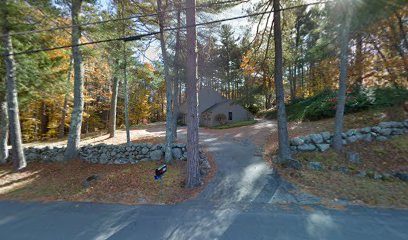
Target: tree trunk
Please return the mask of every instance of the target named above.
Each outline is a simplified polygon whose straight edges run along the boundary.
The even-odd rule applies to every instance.
[[[65,122],[67,113],[68,105],[68,98],[69,94],[68,94],[70,82],[72,67],[72,59],[71,57],[70,61],[68,73],[67,78],[67,83],[66,88],[67,86],[65,97],[64,95],[64,100],[63,107],[61,113],[61,119],[59,129],[59,138],[63,138],[65,134]]]
[[[26,162],[23,150],[21,134],[21,129],[19,115],[18,97],[16,85],[15,68],[15,63],[13,55],[9,55],[13,52],[12,42],[9,30],[9,24],[7,21],[7,9],[2,9],[3,13],[3,19],[4,23],[3,28],[3,44],[5,56],[4,58],[5,62],[6,72],[7,101],[9,121],[9,128],[10,140],[12,148],[12,152],[11,153],[15,170],[18,171],[26,167]]]
[[[378,54],[381,58],[384,63],[384,66],[388,73],[390,77],[390,81],[394,83],[395,85],[397,79],[396,75],[390,66],[390,65],[386,57],[383,53],[378,45],[374,39],[372,43]]]
[[[342,134],[343,130],[344,120],[344,114],[346,99],[346,86],[348,67],[348,48],[349,36],[351,17],[350,11],[345,9],[346,13],[344,17],[343,23],[340,29],[340,35],[339,39],[340,43],[340,66],[339,89],[337,98],[337,102],[335,120],[335,131],[333,141],[333,148],[337,151],[341,151],[343,146]]]
[[[299,68],[298,64],[300,63],[297,62],[294,67],[294,71],[293,86],[293,95],[291,96],[291,100],[293,103],[296,99],[297,88],[297,84],[299,76]]]
[[[43,101],[42,100],[40,111],[40,138],[42,138],[46,135],[48,128],[47,129],[48,124],[48,120],[47,109],[46,103]]]
[[[0,164],[5,164],[7,160],[9,151],[8,150],[7,142],[8,140],[8,120],[7,107],[7,103],[4,95],[0,94],[4,96],[0,96]]]
[[[196,41],[197,34],[195,25],[196,23],[196,0],[186,0],[186,22],[187,26],[192,26],[187,28],[187,62],[186,67],[187,87],[186,91],[187,99],[187,156],[188,161],[187,165],[187,187],[190,188],[197,186],[201,183],[201,179],[199,169],[199,136],[198,132],[199,128],[198,106],[197,83],[197,39]]]
[[[361,86],[363,81],[363,77],[364,73],[363,68],[364,68],[363,61],[363,44],[362,33],[358,33],[356,39],[356,60],[355,64],[356,72],[356,83]]]
[[[273,104],[272,104],[273,102],[273,98],[272,100],[273,96],[272,89],[273,88],[272,83],[272,79],[270,78],[268,78],[268,88],[267,92],[268,90],[267,97],[268,97],[267,102],[267,109],[271,109]]]
[[[173,89],[174,96],[173,97],[174,101],[173,102],[173,129],[172,127],[174,141],[176,138],[177,140],[177,123],[179,112],[179,104],[177,100],[179,97],[179,84],[181,75],[180,72],[180,53],[181,49],[180,34],[181,28],[180,30],[181,24],[181,3],[177,1],[177,28],[178,28],[176,33],[175,62],[174,64],[175,68],[175,72],[176,74]]]
[[[127,66],[126,47],[126,43],[124,43],[124,69],[123,67],[124,75],[124,90],[125,108],[124,110],[125,114],[125,118],[126,134],[127,144],[130,144],[131,139],[130,134],[129,112],[129,91],[128,87],[127,70]]]
[[[109,123],[108,130],[111,138],[115,137],[116,127],[116,123],[117,107],[118,91],[119,85],[119,81],[117,77],[114,77],[113,80],[112,85],[113,83],[111,102],[109,114]]]
[[[294,70],[292,66],[289,66],[288,69],[289,75],[288,79],[289,79],[290,88],[290,92],[291,102],[293,102],[295,97],[293,96],[295,95],[294,92]]]
[[[124,106],[125,122],[126,134],[127,144],[131,143],[130,129],[129,114],[129,90],[128,86],[127,69],[127,55],[126,42],[123,42],[123,56],[124,62],[123,66],[124,82]],[[125,7],[123,1],[120,1],[121,9],[120,13],[119,11],[119,15],[122,19],[124,16]],[[126,25],[123,21],[122,29],[123,33],[123,36],[126,36]]]
[[[289,141],[287,125],[287,120],[285,108],[284,88],[283,83],[283,73],[282,66],[283,68],[282,49],[282,38],[281,23],[280,4],[280,0],[273,0],[273,8],[275,12],[274,17],[274,27],[275,59],[275,70],[274,74],[275,82],[275,88],[277,104],[278,133],[279,143],[279,150],[278,157],[280,162],[285,161],[291,158],[291,153],[289,145]]]
[[[81,7],[82,0],[73,0],[72,3],[71,16],[72,14],[72,54],[74,66],[74,102],[73,111],[71,115],[71,120],[69,132],[68,139],[67,147],[64,156],[64,160],[71,160],[75,159],[79,157],[79,149],[81,133],[82,121],[83,110],[84,106],[83,87],[84,87],[83,74],[82,58],[80,50],[78,45],[80,42],[81,32],[79,26],[79,15]]]
[[[397,12],[395,12],[396,17],[397,17],[399,29],[400,34],[400,38],[404,45],[405,49],[408,49],[408,42],[407,35],[404,28],[404,21],[401,15]]]
[[[174,125],[173,118],[173,87],[171,78],[169,74],[169,62],[167,53],[166,46],[164,31],[164,22],[165,20],[164,11],[162,8],[162,0],[157,0],[157,4],[159,16],[160,38],[162,56],[163,56],[164,67],[164,71],[166,84],[166,135],[165,158],[165,162],[172,162],[172,146],[174,141],[173,132],[173,123]]]

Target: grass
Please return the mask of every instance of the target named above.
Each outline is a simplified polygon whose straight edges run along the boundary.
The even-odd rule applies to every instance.
[[[258,122],[255,120],[250,120],[248,121],[242,121],[229,124],[220,125],[211,127],[209,128],[214,129],[224,129],[235,128],[245,126],[252,125]]]

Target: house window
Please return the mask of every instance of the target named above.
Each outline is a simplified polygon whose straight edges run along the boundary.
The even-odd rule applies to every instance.
[[[232,112],[229,112],[229,118],[228,118],[230,122],[232,119]]]

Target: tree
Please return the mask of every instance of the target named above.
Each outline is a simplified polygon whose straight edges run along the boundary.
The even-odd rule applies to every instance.
[[[197,40],[196,38],[197,34],[195,25],[196,23],[196,0],[186,0],[186,23],[188,27],[187,30],[187,61],[186,68],[187,86],[186,92],[187,102],[187,175],[187,187],[191,188],[197,186],[201,183],[201,179],[199,171],[199,137],[198,133],[199,121],[198,117],[197,72]]]
[[[123,44],[123,71],[124,89],[125,109],[124,114],[125,112],[125,120],[126,134],[127,144],[130,144],[131,139],[130,134],[129,110],[129,89],[128,85],[127,66],[127,48],[126,41],[124,41]],[[124,1],[120,1],[121,10],[119,11],[119,15],[122,19],[124,17],[125,7]],[[123,29],[122,30],[123,36],[125,36],[127,32],[126,31],[126,24],[124,21],[122,25]]]
[[[81,134],[82,120],[84,106],[83,87],[84,89],[83,73],[82,58],[80,49],[78,45],[80,43],[81,31],[78,25],[79,23],[79,15],[81,8],[82,0],[73,0],[71,5],[72,27],[72,53],[74,69],[74,108],[71,116],[71,120],[67,146],[64,156],[64,160],[68,160],[77,159],[79,152],[79,147]]]
[[[112,93],[111,100],[109,120],[109,124],[108,129],[110,137],[111,138],[115,137],[116,128],[116,124],[117,106],[118,94],[119,82],[118,78],[115,76],[114,78],[113,76],[112,87]]]
[[[274,32],[275,54],[275,70],[274,74],[275,82],[275,88],[277,105],[278,131],[279,145],[279,149],[278,156],[280,161],[285,161],[291,158],[291,154],[289,145],[289,141],[287,125],[287,120],[285,106],[284,90],[283,81],[283,76],[282,43],[281,18],[280,1],[278,0],[273,0],[274,18]]]
[[[169,61],[166,46],[165,36],[164,33],[165,16],[164,11],[166,10],[162,8],[162,0],[157,0],[157,8],[159,20],[160,36],[160,43],[164,66],[164,72],[166,84],[166,136],[165,157],[165,161],[169,163],[172,159],[172,146],[174,139],[173,132],[172,127],[173,129],[173,92],[173,86],[171,78],[169,72]]]
[[[339,67],[340,69],[339,84],[339,88],[337,98],[336,112],[335,119],[335,131],[333,141],[333,146],[335,150],[340,151],[343,145],[342,135],[344,122],[344,114],[346,99],[346,86],[348,67],[348,47],[350,26],[351,18],[350,13],[351,9],[343,8],[344,16],[343,21],[340,28],[340,35],[339,39],[340,49],[340,63]]]
[[[175,53],[173,67],[174,65],[175,76],[173,84],[173,120],[172,129],[173,133],[172,133],[174,140],[177,139],[177,123],[179,112],[179,104],[180,104],[178,100],[180,92],[179,91],[179,87],[181,75],[181,68],[180,64],[181,60],[180,54],[181,54],[181,6],[181,0],[176,0],[175,2],[177,10],[176,14],[177,24],[175,49]]]
[[[59,129],[59,138],[63,138],[65,134],[65,121],[67,113],[68,103],[69,90],[68,86],[70,85],[71,74],[72,68],[72,59],[70,59],[69,68],[67,75],[67,86],[66,93],[65,93],[63,106],[61,112],[61,119]]]
[[[9,154],[7,142],[8,142],[8,117],[7,108],[6,89],[6,85],[5,78],[6,74],[4,70],[4,62],[0,60],[0,164],[2,164],[6,163]]]
[[[23,150],[21,132],[19,113],[18,97],[16,85],[16,78],[15,71],[16,73],[15,63],[13,55],[13,49],[11,37],[10,32],[11,27],[8,18],[10,13],[8,12],[12,9],[15,10],[14,6],[10,4],[5,0],[1,1],[1,15],[3,21],[2,26],[4,57],[6,72],[7,101],[9,125],[9,130],[10,138],[12,149],[12,156],[15,170],[18,171],[23,169],[27,166]]]
[[[1,86],[0,89],[0,138],[0,164],[2,164],[6,163],[8,156],[8,148],[7,144],[8,138],[8,122],[7,103],[5,93]]]
[[[127,69],[127,58],[126,53],[127,55],[126,46],[126,42],[124,42],[123,45],[123,54],[124,62],[123,67],[124,87],[124,93],[125,105],[125,109],[124,114],[125,112],[125,118],[126,134],[127,144],[130,144],[131,139],[130,135],[130,131],[129,112],[129,90],[128,86]]]

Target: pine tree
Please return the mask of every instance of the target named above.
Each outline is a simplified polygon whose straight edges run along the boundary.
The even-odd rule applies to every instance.
[[[116,129],[116,121],[117,109],[118,91],[119,85],[119,81],[117,77],[113,77],[112,86],[112,92],[110,110],[108,131],[111,139],[112,138],[115,137]]]
[[[291,154],[289,145],[289,141],[287,125],[287,120],[285,106],[285,102],[283,80],[283,74],[282,43],[281,16],[280,7],[280,0],[273,0],[274,18],[274,31],[275,53],[275,87],[277,106],[278,111],[277,115],[278,123],[279,153],[278,151],[280,161],[285,161],[291,158]]]
[[[2,26],[4,56],[6,71],[7,102],[9,125],[9,129],[10,139],[12,147],[12,151],[11,153],[15,170],[19,171],[25,168],[27,166],[23,150],[21,134],[18,99],[16,84],[16,72],[15,63],[13,55],[13,49],[11,37],[10,32],[10,24],[8,20],[10,8],[15,7],[7,4],[9,3],[5,0],[0,3],[2,16],[3,23]]]
[[[197,186],[201,183],[201,179],[199,171],[199,137],[198,133],[199,127],[198,109],[197,80],[197,34],[195,25],[196,23],[196,0],[186,0],[186,22],[187,26],[193,26],[187,28],[187,61],[186,68],[187,86],[186,92],[187,96],[187,159],[188,163],[187,170],[187,187],[191,188]]]
[[[67,77],[66,92],[64,98],[63,106],[61,112],[61,119],[59,127],[59,133],[58,137],[62,139],[65,135],[65,121],[67,114],[68,104],[69,88],[71,76],[72,66],[72,58],[70,58],[69,68],[68,70]]]
[[[72,24],[72,53],[74,68],[74,108],[71,117],[71,121],[68,139],[67,147],[64,156],[64,160],[70,160],[75,159],[79,157],[79,149],[81,133],[82,122],[82,118],[84,106],[84,102],[83,89],[84,88],[83,73],[82,58],[79,46],[77,45],[80,43],[81,31],[78,25],[79,23],[79,15],[81,8],[82,0],[73,0],[71,8]]]
[[[8,157],[8,153],[9,153],[7,144],[8,138],[8,121],[7,104],[4,92],[0,89],[0,164],[2,164],[6,163]]]
[[[352,17],[350,5],[345,5],[339,4],[340,9],[339,10],[344,13],[341,24],[339,30],[340,59],[340,63],[339,67],[340,69],[339,84],[339,88],[337,98],[336,112],[335,119],[335,131],[333,139],[333,147],[336,151],[340,151],[342,149],[343,143],[342,135],[344,122],[344,115],[346,99],[346,86],[348,71],[348,55],[349,49],[348,49],[350,26]]]
[[[172,146],[174,139],[173,132],[172,128],[173,128],[173,86],[169,71],[169,60],[167,52],[165,37],[164,32],[165,17],[164,10],[162,6],[162,0],[157,0],[157,9],[159,18],[160,38],[161,50],[163,58],[164,70],[165,79],[166,83],[166,136],[165,157],[165,161],[169,163],[172,159]]]

